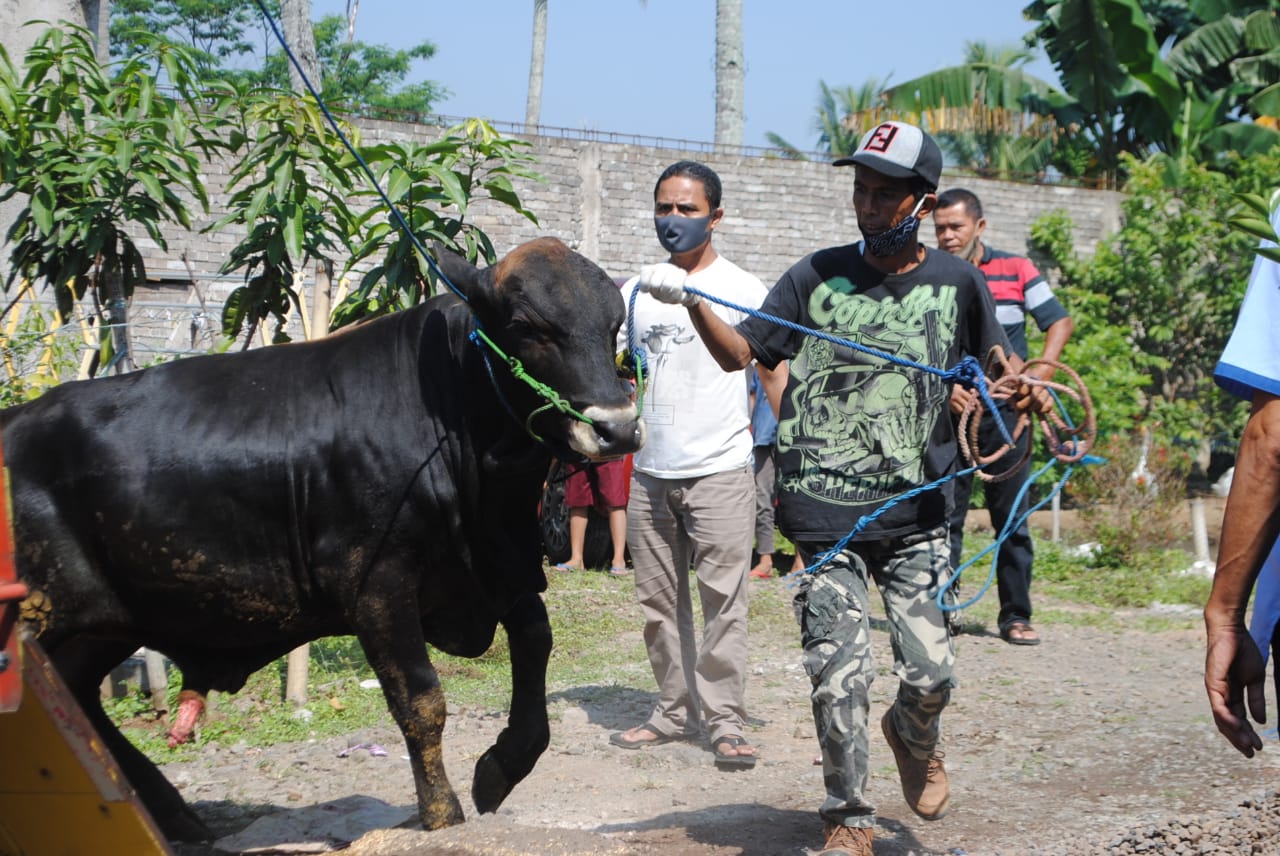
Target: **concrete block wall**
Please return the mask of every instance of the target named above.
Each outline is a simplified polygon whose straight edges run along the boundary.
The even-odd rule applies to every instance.
[[[655,179],[668,164],[684,158],[700,160],[720,173],[726,217],[715,238],[720,252],[770,285],[794,262],[818,248],[851,242],[860,238],[851,206],[853,172],[824,162],[741,156],[620,142],[533,136],[527,138],[544,182],[520,181],[515,186],[526,206],[539,217],[536,225],[502,205],[480,202],[472,206],[468,219],[487,231],[500,255],[518,244],[543,234],[558,237],[616,277],[628,277],[642,265],[664,259],[652,225],[652,192]],[[981,196],[987,212],[989,244],[1012,252],[1025,253],[1029,227],[1033,220],[1051,209],[1065,209],[1074,221],[1077,252],[1087,254],[1120,224],[1120,193],[1066,186],[1024,184],[952,175],[944,170],[943,187],[965,186]],[[188,281],[191,270],[215,313],[233,283],[215,275],[245,231],[233,226],[203,235],[200,230],[225,215],[230,164],[211,160],[202,173],[212,208],[207,216],[198,215],[191,231],[170,229],[167,251],[141,240],[150,277],[178,286]],[[427,142],[442,135],[438,126],[360,119],[360,137],[366,142],[414,139]],[[922,231],[926,243],[933,244],[932,227],[927,221]],[[334,260],[339,276],[346,260]]]
[[[652,190],[657,177],[668,164],[685,158],[703,161],[721,176],[726,217],[715,238],[720,252],[771,285],[794,261],[821,247],[851,242],[861,238],[851,206],[853,171],[823,162],[733,156],[652,146],[547,137],[528,137],[545,183],[521,182],[516,185],[523,201],[540,218],[537,226],[502,206],[480,204],[473,207],[472,220],[489,234],[500,253],[539,234],[558,237],[617,277],[632,275],[640,266],[664,258],[652,226]],[[1086,255],[1119,226],[1121,194],[1111,191],[1052,185],[1031,185],[944,173],[942,189],[963,185],[979,195],[987,212],[989,244],[1013,252],[1026,254],[1030,224],[1052,209],[1064,209],[1074,220],[1077,252]],[[439,130],[426,126],[407,126],[383,122],[364,125],[365,140],[407,134],[425,139]],[[934,242],[931,226],[926,222],[922,235],[931,246]]]

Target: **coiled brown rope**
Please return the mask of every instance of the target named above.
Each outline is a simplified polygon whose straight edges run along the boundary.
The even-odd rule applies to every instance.
[[[981,396],[975,395],[966,403],[958,417],[957,437],[961,452],[970,465],[978,467],[974,475],[987,482],[999,482],[1014,476],[1031,454],[1031,443],[1027,444],[1019,459],[999,473],[987,473],[984,467],[1001,459],[1015,449],[1024,432],[1032,428],[1032,420],[1038,420],[1053,457],[1064,463],[1073,464],[1082,461],[1094,444],[1096,433],[1095,411],[1086,386],[1076,372],[1065,364],[1054,360],[1037,359],[1026,362],[1020,372],[1015,372],[1001,349],[997,347],[989,355],[985,373],[990,377],[996,367],[1002,370],[998,378],[988,381],[989,396],[998,403],[1016,398],[1017,419],[1008,434],[1010,440],[988,455],[983,455],[979,447],[979,425],[986,406]],[[1029,371],[1037,366],[1048,366],[1068,377],[1069,383],[1040,379]],[[1082,409],[1081,425],[1073,424],[1062,402],[1064,396],[1073,400]]]

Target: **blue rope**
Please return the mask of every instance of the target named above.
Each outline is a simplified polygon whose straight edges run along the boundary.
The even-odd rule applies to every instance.
[[[754,308],[735,304],[685,284],[684,290],[707,300],[794,331],[869,355],[897,365],[933,374],[948,382],[958,382],[970,389],[977,389],[988,412],[997,415],[996,422],[1003,439],[1013,452],[1015,443],[990,392],[982,367],[974,356],[966,356],[952,368],[944,369],[919,363],[845,338],[810,328]],[[888,500],[873,512],[860,518],[852,530],[833,546],[816,557],[813,563],[784,576],[793,586],[800,575],[814,573],[840,554],[866,527],[895,506],[955,479],[979,472],[981,467],[973,466],[947,475],[928,484],[914,488]],[[997,552],[987,579],[979,591],[966,602],[956,605],[944,603],[945,594],[959,579],[960,573],[989,552],[995,550],[1037,510],[1061,491],[1076,466],[1069,464],[1062,477],[1050,493],[1024,514],[1008,520],[993,544],[961,566],[938,587],[937,602],[943,612],[962,609],[977,602],[989,589],[996,572]],[[628,345],[633,354],[638,352],[634,326],[634,307],[639,288],[638,283],[631,294],[628,315]],[[1015,499],[1015,507],[1021,503],[1031,485],[1059,461],[1054,459],[1025,481]],[[1072,428],[1070,416],[1055,390],[1048,388],[1065,421]],[[1103,459],[1086,455],[1081,463],[1089,464],[1103,463]]]
[[[1012,533],[1016,531],[1037,511],[1061,492],[1075,468],[1075,464],[1068,464],[1066,471],[1046,496],[1021,515],[1008,518],[993,543],[966,562],[961,563],[947,580],[939,585],[936,603],[943,612],[958,611],[974,604],[984,596],[997,576],[998,569],[999,549]],[[962,603],[948,604],[944,602],[945,593],[958,583],[962,572],[976,563],[988,553],[993,553],[989,572],[984,582],[975,595]],[[1049,461],[1025,481],[1015,497],[1011,507],[1017,508],[1022,502],[1032,483],[1036,482],[1058,462],[1054,459]],[[1069,428],[1074,429],[1074,425],[1056,390],[1047,388]],[[1084,465],[1106,464],[1106,458],[1086,454],[1079,462]]]
[[[978,602],[986,593],[997,576],[999,549],[1006,540],[1015,532],[1037,511],[1059,494],[1077,466],[1069,463],[1062,476],[1044,498],[1029,507],[1024,514],[1008,518],[993,543],[968,560],[960,564],[949,578],[940,584],[935,600],[940,609],[945,612],[962,610]],[[950,604],[944,602],[946,592],[958,582],[962,572],[975,564],[989,553],[993,553],[990,568],[984,583],[972,597],[960,603]],[[1050,460],[1026,480],[1015,497],[1012,506],[1016,508],[1020,505],[1033,483],[1037,481],[1056,464],[1057,460]],[[1080,463],[1086,465],[1105,464],[1106,459],[1086,454]]]
[[[683,289],[699,297],[751,316],[757,317],[788,329],[869,355],[903,367],[915,369],[938,376],[948,382],[958,382],[970,389],[977,389],[984,403],[992,413],[997,411],[997,405],[990,393],[983,370],[976,357],[966,356],[950,369],[944,369],[920,363],[838,336],[810,328],[754,308],[738,305],[687,285]],[[1003,440],[1011,445],[1015,442],[1001,419],[999,425]]]

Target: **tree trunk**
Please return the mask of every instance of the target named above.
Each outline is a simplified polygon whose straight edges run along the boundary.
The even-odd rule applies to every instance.
[[[322,87],[312,26],[310,0],[281,0],[282,29],[287,43],[306,76],[318,93],[322,91]],[[290,62],[289,67],[291,85],[294,91],[306,95],[307,89],[297,68]]]
[[[354,41],[356,26],[356,21],[358,13],[359,0],[348,0],[347,5],[346,17],[347,23],[347,33],[346,42],[349,44]]]
[[[111,355],[106,365],[101,365],[99,370],[104,373],[111,371],[120,374],[136,369],[130,349],[130,336],[128,316],[128,301],[126,297],[120,260],[114,249],[111,261],[104,265],[100,256],[96,275],[99,294],[105,309],[106,333],[111,343]]]
[[[81,0],[81,6],[87,27],[93,35],[96,49],[96,56],[99,63],[105,65],[109,62],[109,17],[111,4],[110,0]]]
[[[740,148],[743,140],[745,78],[743,36],[743,0],[716,0],[716,87],[715,142],[718,149]]]
[[[323,89],[311,20],[310,0],[281,0],[281,11],[284,36],[301,68],[318,95]],[[298,706],[306,705],[307,699],[307,687],[309,672],[309,644],[304,644],[289,652],[287,659],[286,676],[286,699]],[[307,88],[298,69],[291,62],[289,68],[292,89],[301,95],[307,94]],[[348,35],[349,41],[354,32],[355,9],[348,9]]]
[[[540,122],[540,115],[546,44],[548,0],[534,0],[533,35],[525,123],[525,133],[532,133]]]

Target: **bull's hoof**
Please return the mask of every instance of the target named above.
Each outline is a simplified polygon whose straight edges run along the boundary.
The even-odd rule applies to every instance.
[[[477,810],[482,813],[491,813],[497,810],[516,784],[510,780],[499,761],[496,752],[491,748],[477,761],[473,779],[472,794]]]
[[[158,826],[168,840],[186,843],[198,843],[212,841],[215,835],[188,807],[184,806],[180,809],[162,816],[157,815],[155,819]]]

